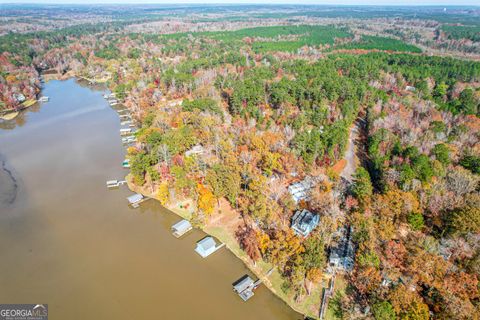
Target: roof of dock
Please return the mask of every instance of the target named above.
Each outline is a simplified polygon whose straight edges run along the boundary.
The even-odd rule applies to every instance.
[[[252,287],[254,283],[253,279],[248,276],[244,276],[244,277],[234,284],[234,290],[239,293],[240,293],[246,290],[247,289]]]
[[[132,204],[136,203],[142,200],[143,199],[143,195],[137,193],[137,194],[132,195],[128,197],[127,198],[128,201]]]
[[[216,247],[216,243],[214,239],[211,237],[205,237],[205,238],[197,242],[197,245],[202,247],[203,251],[204,249],[205,251]]]
[[[184,219],[171,226],[173,227],[171,228],[175,230],[178,232],[182,232],[187,230],[191,228],[192,226],[190,222]]]

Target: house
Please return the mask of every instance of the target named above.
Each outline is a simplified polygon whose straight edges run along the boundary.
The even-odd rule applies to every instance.
[[[319,224],[319,215],[311,213],[310,211],[304,209],[296,212],[293,217],[291,226],[295,234],[299,236],[307,237]]]
[[[405,89],[408,91],[413,92],[417,91],[416,90],[416,88],[412,86],[408,86],[408,84]]]
[[[170,107],[181,106],[183,102],[183,99],[175,99],[168,101],[166,105],[168,107]]]
[[[337,244],[330,249],[329,262],[329,268],[332,273],[336,270],[340,270],[348,272],[352,271],[354,266],[354,259],[355,249],[352,240],[352,227],[346,227],[340,229],[337,233]]]
[[[23,94],[19,93],[15,94],[13,96],[16,101],[20,103],[24,102],[26,99],[26,98]]]
[[[315,186],[315,183],[313,179],[309,177],[308,177],[303,180],[299,182],[292,184],[288,187],[288,190],[292,197],[295,202],[297,203],[301,201],[306,201],[310,200],[310,193],[311,189]]]
[[[204,147],[200,145],[195,145],[189,150],[185,152],[185,156],[198,155],[203,154],[205,151]]]
[[[217,246],[215,240],[211,237],[208,236],[197,242],[197,245],[195,250],[198,254],[204,258],[205,258],[216,251],[217,250],[221,248],[224,244]]]
[[[189,231],[192,230],[192,226],[190,222],[184,219],[183,219],[172,226],[171,229],[174,236],[178,238],[180,237]]]

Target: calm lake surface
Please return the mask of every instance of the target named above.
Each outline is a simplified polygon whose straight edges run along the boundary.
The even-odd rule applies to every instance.
[[[243,319],[299,319],[303,318],[262,286],[257,289],[253,298],[245,304],[232,290],[232,283],[248,272],[243,263],[224,248],[204,260],[194,252],[195,243],[205,235],[197,229],[179,240],[170,235],[170,226],[181,219],[152,200],[143,203],[139,209],[129,209],[126,197],[132,194],[125,186],[115,190],[106,190],[105,181],[111,179],[122,179],[128,172],[120,166],[126,154],[119,135],[120,122],[117,114],[102,97],[103,91],[90,89],[73,80],[46,83],[43,94],[50,97],[50,101],[27,111],[14,120],[0,125],[0,303],[49,303],[50,319]]]

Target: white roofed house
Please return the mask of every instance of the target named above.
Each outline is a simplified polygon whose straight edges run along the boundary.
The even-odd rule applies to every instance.
[[[292,184],[288,187],[288,191],[289,191],[293,199],[297,204],[301,201],[309,201],[310,199],[310,193],[311,191],[315,185],[313,178],[309,177],[308,177],[303,180],[296,183]]]
[[[353,270],[354,264],[355,248],[352,239],[352,227],[342,227],[337,233],[336,245],[335,245],[330,248],[329,263],[329,268],[332,273],[336,270],[340,270],[342,271],[349,272]]]
[[[299,236],[306,237],[318,226],[319,222],[319,215],[313,213],[305,209],[296,212],[292,218],[292,222],[291,226],[295,234]]]
[[[185,156],[198,155],[203,154],[205,151],[204,147],[201,145],[195,145],[190,149],[185,152]]]

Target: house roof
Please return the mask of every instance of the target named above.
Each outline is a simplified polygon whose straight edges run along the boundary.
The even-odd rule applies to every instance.
[[[290,185],[288,188],[289,191],[295,201],[298,202],[301,200],[307,200],[309,197],[309,191],[313,188],[314,184],[314,183],[313,179],[307,177],[303,180],[299,182]]]
[[[204,152],[205,150],[203,146],[201,145],[195,145],[189,150],[184,153],[186,154],[184,155],[189,156],[193,154],[200,154]]]
[[[300,235],[307,236],[318,224],[319,220],[319,216],[310,212],[304,208],[302,211],[297,211],[292,219],[292,227],[295,232]]]

